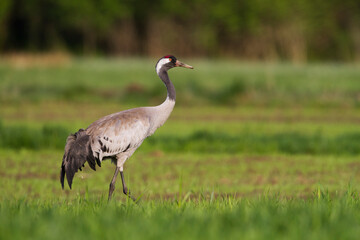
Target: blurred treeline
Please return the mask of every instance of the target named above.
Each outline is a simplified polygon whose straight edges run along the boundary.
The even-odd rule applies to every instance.
[[[179,55],[207,57],[233,57],[254,60],[272,60],[305,61],[330,60],[351,61],[360,60],[360,0],[304,0],[300,1],[284,0],[265,1],[261,0],[156,0],[149,1],[139,0],[75,0],[0,0],[0,52],[29,51],[35,52],[44,51],[66,51],[77,54],[89,54],[158,56],[169,52]]]

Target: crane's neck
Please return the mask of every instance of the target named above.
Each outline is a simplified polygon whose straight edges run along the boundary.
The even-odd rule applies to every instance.
[[[153,107],[148,107],[147,110],[149,113],[149,117],[151,125],[148,134],[148,136],[153,134],[156,130],[158,128],[163,125],[170,115],[175,105],[176,94],[174,86],[170,80],[168,76],[167,71],[163,69],[161,69],[158,73],[159,76],[164,83],[167,89],[167,97],[165,101],[161,104],[157,106]]]
[[[160,78],[164,83],[167,89],[167,100],[170,100],[175,102],[176,98],[176,93],[175,88],[170,79],[169,78],[167,71],[164,69],[160,69],[160,72],[159,70],[158,74]]]

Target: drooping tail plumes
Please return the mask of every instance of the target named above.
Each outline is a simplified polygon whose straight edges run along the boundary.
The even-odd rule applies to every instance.
[[[95,165],[96,161],[100,167],[99,161],[93,156],[93,154],[90,143],[90,136],[86,134],[85,129],[79,129],[79,131],[74,134],[69,135],[67,139],[65,147],[65,151],[61,167],[60,180],[63,189],[64,187],[64,178],[66,174],[67,181],[71,190],[72,182],[73,178],[76,172],[83,167],[86,161],[87,161],[90,167],[94,170],[96,170]]]

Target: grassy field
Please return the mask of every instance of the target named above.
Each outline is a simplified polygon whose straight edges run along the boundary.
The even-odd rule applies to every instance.
[[[160,104],[166,96],[165,88],[155,74],[153,61],[142,59],[76,59],[57,65],[34,66],[30,63],[18,66],[6,61],[0,63],[0,239],[90,239],[121,237],[131,239],[217,239],[221,238],[252,239],[357,239],[360,233],[360,198],[358,186],[360,182],[360,81],[360,69],[357,65],[327,64],[298,65],[223,61],[183,60],[194,66],[195,70],[173,69],[169,74],[177,90],[177,105],[167,123],[145,142],[125,165],[125,176],[132,193],[141,200],[138,204],[128,201],[122,194],[120,180],[117,184],[113,201],[108,204],[105,196],[115,167],[107,160],[95,173],[87,166],[75,176],[72,190],[61,190],[59,176],[64,145],[67,135],[87,126],[99,117],[132,107]]]
[[[265,196],[261,198],[251,200],[228,197],[223,199],[209,200],[198,199],[197,201],[147,201],[137,205],[131,202],[121,204],[113,202],[108,204],[103,199],[79,198],[69,202],[54,200],[43,201],[35,200],[29,202],[25,199],[9,202],[2,202],[0,206],[1,212],[0,239],[31,239],[35,238],[40,239],[111,239],[115,237],[131,239],[243,239],[357,239],[360,232],[359,227],[359,200],[350,193],[342,197],[337,196],[331,200],[326,195],[310,200],[291,199],[291,200],[282,199],[276,196]]]

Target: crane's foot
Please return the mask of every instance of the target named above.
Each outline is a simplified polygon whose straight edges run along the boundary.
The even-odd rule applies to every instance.
[[[136,203],[138,202],[133,196],[132,197],[130,191],[127,187],[125,183],[123,171],[120,171],[120,173],[122,181],[123,189],[123,193],[131,199]]]
[[[137,202],[136,198],[131,195],[130,190],[129,191],[126,187],[124,188],[123,189],[123,193],[128,197],[134,201],[136,204]]]

